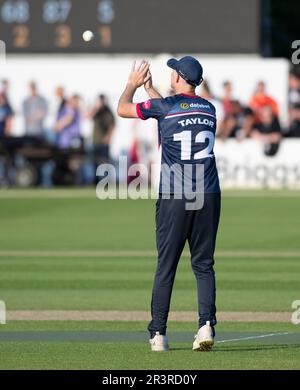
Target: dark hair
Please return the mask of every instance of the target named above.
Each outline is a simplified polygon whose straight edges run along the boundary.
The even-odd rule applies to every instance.
[[[295,77],[300,80],[300,67],[295,66],[290,70],[289,74],[294,76]]]
[[[299,110],[300,108],[300,102],[296,103],[295,102],[292,106],[292,109],[296,109]]]
[[[105,96],[102,92],[100,95],[99,93],[99,98],[102,103],[106,103],[107,101],[107,99],[106,94]]]
[[[252,116],[254,115],[254,111],[249,107],[245,107],[244,112],[244,116]]]
[[[231,85],[231,82],[228,80],[227,80],[223,82],[223,87],[225,87]]]

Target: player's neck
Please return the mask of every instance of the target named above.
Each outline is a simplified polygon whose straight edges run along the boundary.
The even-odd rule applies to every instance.
[[[178,90],[176,90],[176,94],[180,94],[192,97],[195,96],[196,96],[195,89],[196,88],[178,88]]]

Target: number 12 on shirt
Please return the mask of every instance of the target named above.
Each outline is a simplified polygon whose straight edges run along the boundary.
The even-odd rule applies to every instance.
[[[214,146],[215,138],[214,134],[209,131],[201,131],[196,135],[194,143],[205,143],[208,139],[208,145],[202,150],[194,153],[193,158],[195,160],[202,159],[210,157],[213,157],[212,151]],[[179,133],[174,134],[173,139],[177,141],[181,142],[181,160],[192,160],[192,131],[186,130]]]

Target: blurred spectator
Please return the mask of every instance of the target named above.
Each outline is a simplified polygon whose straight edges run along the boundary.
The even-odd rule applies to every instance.
[[[241,128],[243,121],[243,112],[244,114],[243,108],[240,103],[240,102],[236,100],[232,100],[230,104],[231,106],[231,113],[228,113],[224,118],[222,126],[218,134],[219,137],[225,139],[229,137],[235,137],[237,133],[237,131]]]
[[[57,137],[56,142],[58,147],[63,149],[66,148],[75,148],[80,147],[81,143],[81,133],[82,117],[80,109],[80,98],[78,95],[74,95],[69,99],[67,100],[61,111],[60,116],[57,120],[55,126],[55,130],[57,133]]]
[[[241,141],[242,140],[246,138],[250,137],[252,132],[255,127],[255,115],[252,109],[248,107],[247,107],[243,109],[242,120],[241,126],[239,130],[238,130],[236,134],[236,138]]]
[[[261,108],[259,113],[261,121],[251,133],[251,137],[260,141],[264,144],[265,154],[272,155],[276,153],[281,139],[282,138],[281,127],[279,121],[277,117],[274,113],[271,106],[267,105],[262,107]]]
[[[67,100],[65,96],[65,92],[63,87],[61,86],[57,86],[55,90],[55,95],[57,98],[59,102],[56,119],[59,119],[61,116],[61,112],[62,114],[65,105],[67,101]]]
[[[223,107],[219,99],[218,99],[212,95],[209,85],[207,81],[203,81],[201,85],[201,91],[200,96],[205,99],[209,101],[214,105],[216,109],[217,125],[217,135],[219,135],[219,134],[222,130],[224,115]]]
[[[233,106],[235,101],[234,100],[232,96],[232,84],[230,81],[227,81],[223,82],[223,95],[221,99],[221,101],[223,105],[223,109],[225,117],[233,114],[234,107]]]
[[[0,94],[0,138],[2,138],[10,135],[11,134],[12,122],[13,112],[11,107],[6,98],[6,96],[3,92],[1,93]]]
[[[262,119],[260,115],[261,111],[261,108],[267,106],[271,107],[272,111],[273,114],[278,117],[279,113],[279,108],[277,103],[271,96],[267,95],[266,90],[266,86],[264,82],[260,80],[257,84],[256,88],[252,97],[249,104],[255,113],[257,121],[261,121],[261,119]]]
[[[96,162],[103,162],[109,160],[109,149],[113,133],[115,126],[115,118],[113,113],[111,109],[108,104],[106,97],[102,93],[98,98],[95,105],[90,114],[93,121],[93,142],[95,157]]]
[[[300,137],[300,102],[293,105],[290,111],[290,124],[289,131],[288,135],[292,137]]]
[[[289,102],[289,107],[290,107],[295,104],[300,103],[300,74],[299,74],[295,71],[291,71],[289,74],[289,98],[288,96]]]
[[[3,79],[1,85],[2,83],[0,93],[2,93],[4,96],[6,100],[7,104],[9,104],[9,80],[5,79]]]
[[[30,97],[26,98],[23,104],[23,111],[25,122],[25,131],[26,135],[35,136],[42,136],[44,129],[44,122],[47,115],[47,103],[45,98],[39,95],[37,90],[37,86],[35,82],[31,82],[29,85],[30,91]]]

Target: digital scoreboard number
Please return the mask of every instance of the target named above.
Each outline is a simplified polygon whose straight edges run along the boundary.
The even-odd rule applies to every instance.
[[[5,41],[8,52],[74,52],[103,50],[111,48],[112,44],[112,25],[115,17],[114,2],[113,0],[10,0],[0,1],[1,13],[0,36],[1,40]],[[95,41],[90,43],[88,47],[82,39],[82,33],[87,29],[92,30],[95,35]]]
[[[83,52],[108,53],[155,53],[166,52],[181,53],[186,52],[195,53],[259,53],[259,0],[125,0],[0,0],[0,39],[6,43],[7,53],[79,53]],[[94,38],[88,43],[82,39],[82,33],[87,30],[91,30],[94,34]]]

